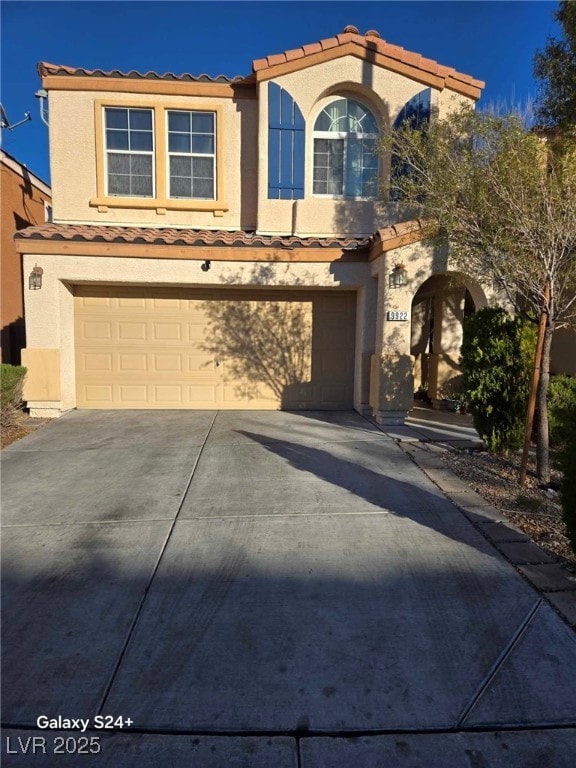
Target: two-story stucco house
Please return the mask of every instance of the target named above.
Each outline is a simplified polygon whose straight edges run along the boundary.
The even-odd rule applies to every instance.
[[[420,222],[403,220],[394,201],[378,201],[380,184],[391,164],[379,151],[380,136],[411,111],[444,116],[464,103],[474,106],[483,82],[384,41],[377,32],[348,27],[340,35],[252,62],[252,75],[234,78],[75,69],[43,63],[39,68],[49,104],[53,223],[24,230],[15,237],[27,275],[37,266],[43,270],[41,288],[26,291],[27,346],[22,358],[29,371],[25,393],[32,415],[57,415],[71,408],[288,409],[351,409],[374,414],[381,423],[399,423],[411,407],[415,383],[428,383],[431,398],[440,401],[442,384],[456,375],[462,317],[467,309],[486,302],[482,288],[471,279],[450,280],[447,254],[422,241]]]

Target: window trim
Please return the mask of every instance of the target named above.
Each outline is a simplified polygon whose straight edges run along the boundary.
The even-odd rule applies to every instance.
[[[156,140],[155,123],[156,115],[154,110],[146,107],[137,108],[121,106],[115,109],[128,109],[128,113],[132,109],[140,109],[140,111],[146,111],[151,113],[152,133],[152,150],[121,150],[108,148],[107,144],[106,109],[114,109],[113,107],[104,107],[101,113],[103,137],[104,137],[104,179],[105,189],[107,189],[109,184],[109,154],[126,155],[130,157],[137,154],[149,156],[152,160],[151,167],[151,179],[153,195],[135,195],[133,198],[129,195],[112,194],[106,193],[106,196],[116,199],[117,197],[124,198],[150,200],[156,197],[154,193],[156,189],[156,171],[154,159],[156,154]],[[130,126],[130,118],[128,114],[128,126]],[[130,132],[130,127],[128,127],[128,132]]]
[[[157,215],[164,215],[169,210],[212,212],[216,216],[221,216],[230,209],[224,198],[224,167],[223,108],[221,104],[208,103],[192,104],[188,101],[168,101],[160,104],[156,101],[124,98],[120,100],[108,99],[95,101],[96,197],[90,199],[89,204],[105,214],[110,208],[156,210]],[[153,155],[154,197],[128,197],[107,195],[107,151],[105,141],[105,108],[114,108],[151,109],[153,113],[153,132],[154,150]],[[214,113],[216,126],[215,161],[216,166],[215,179],[215,188],[216,199],[212,200],[187,198],[170,198],[168,182],[169,163],[167,121],[167,111],[207,112]]]
[[[170,109],[166,109],[164,115],[166,122],[165,128],[168,139],[166,149],[167,156],[166,171],[166,185],[167,195],[170,200],[183,200],[188,201],[192,199],[194,200],[212,202],[218,199],[217,156],[218,152],[217,141],[219,134],[218,115],[211,112],[214,116],[214,149],[212,153],[194,153],[191,146],[191,151],[187,153],[181,152],[170,152],[169,139],[169,112],[185,112],[189,113],[202,112],[207,112],[207,110],[195,109],[180,110]],[[187,157],[191,158],[196,157],[210,158],[212,161],[214,194],[212,198],[192,198],[172,197],[170,194],[170,158],[179,156]]]
[[[314,160],[316,139],[338,140],[343,141],[343,168],[342,189],[346,188],[346,181],[345,170],[347,166],[348,139],[351,135],[365,139],[379,140],[381,134],[360,134],[351,132],[333,131],[316,131],[315,126],[322,112],[331,104],[340,100],[353,101],[361,106],[373,116],[374,120],[378,125],[378,115],[374,112],[373,108],[360,99],[349,96],[341,96],[336,94],[331,99],[321,106],[314,117],[311,127],[311,136],[312,140],[311,149],[312,168],[311,179],[311,194],[313,198],[337,200],[372,201],[376,198],[372,196],[358,196],[342,194],[338,195],[318,193],[314,192],[315,170]],[[377,180],[380,181],[382,170],[382,159],[378,156]]]

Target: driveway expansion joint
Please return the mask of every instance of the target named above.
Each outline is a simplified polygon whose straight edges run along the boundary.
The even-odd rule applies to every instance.
[[[103,695],[97,708],[95,714],[101,715],[113,685],[114,681],[129,647],[143,609],[163,557],[188,493],[203,451],[218,415],[216,410],[194,462],[192,469],[178,505],[177,509],[154,566],[135,613],[117,660],[110,677],[105,687]]]
[[[525,633],[533,620],[543,602],[541,597],[533,606],[493,665],[473,695],[469,704],[465,707],[456,724],[456,728],[462,726],[484,694],[488,689],[502,667],[506,662]]]

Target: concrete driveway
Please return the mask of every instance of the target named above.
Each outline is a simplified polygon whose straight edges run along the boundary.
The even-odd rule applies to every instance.
[[[72,413],[3,450],[3,755],[8,766],[169,766],[269,768],[485,767],[573,766],[576,752],[576,635],[385,433],[354,413],[86,411]],[[86,732],[65,732],[77,753],[79,736],[94,737],[93,754],[57,754],[59,730],[38,730],[38,716],[89,719]],[[134,721],[111,732],[95,728],[99,713]]]

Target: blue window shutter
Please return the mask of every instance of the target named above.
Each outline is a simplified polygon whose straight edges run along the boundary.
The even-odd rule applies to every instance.
[[[394,128],[400,128],[406,120],[411,129],[420,129],[430,122],[431,112],[431,89],[427,88],[418,93],[407,102],[400,111],[394,123]],[[391,181],[402,176],[407,176],[410,172],[408,165],[402,163],[399,157],[393,153],[391,157]],[[391,201],[398,201],[401,199],[398,189],[391,188],[390,197]]]
[[[269,185],[267,196],[271,199],[299,199],[304,197],[304,146],[305,126],[301,111],[290,94],[275,83],[271,82],[268,85],[269,115],[268,152]]]
[[[271,82],[268,89],[269,107],[268,163],[269,181],[269,198],[278,200],[280,187],[280,152],[281,132],[279,127],[280,123],[281,110],[280,103],[280,88]]]
[[[399,127],[408,119],[411,128],[419,128],[430,121],[431,107],[431,89],[429,88],[418,93],[404,105],[395,121],[394,125],[395,129]]]

